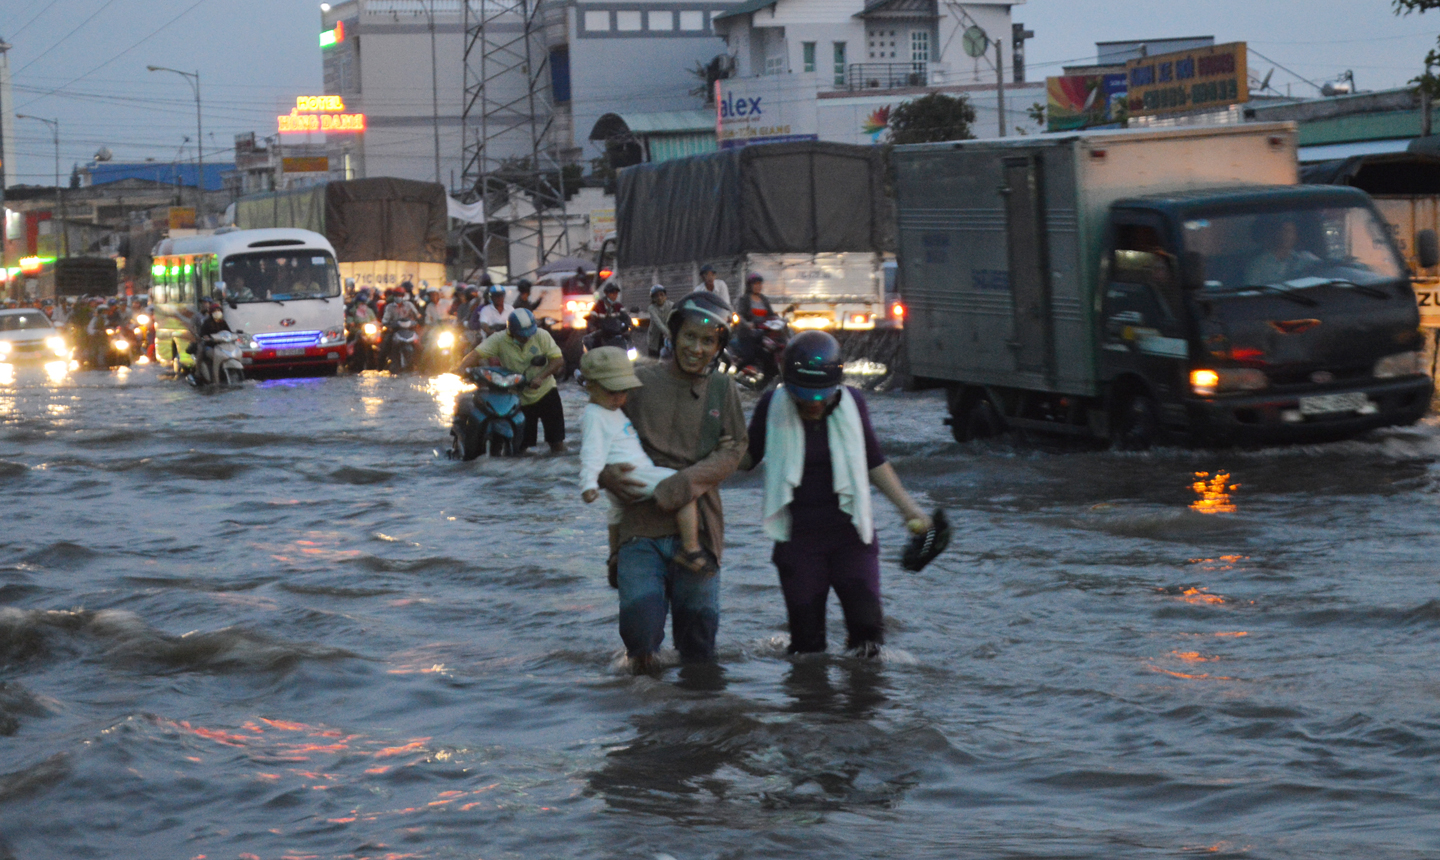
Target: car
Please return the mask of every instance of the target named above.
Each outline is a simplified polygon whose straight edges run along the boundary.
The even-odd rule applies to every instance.
[[[71,351],[68,343],[43,312],[32,308],[0,309],[0,363],[35,362],[68,359]]]

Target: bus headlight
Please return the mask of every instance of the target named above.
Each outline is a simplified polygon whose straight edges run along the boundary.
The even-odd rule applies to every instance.
[[[1252,368],[1223,368],[1219,369],[1195,369],[1190,372],[1190,384],[1194,393],[1201,396],[1211,396],[1219,393],[1237,391],[1257,391],[1267,389],[1270,381],[1263,371]]]
[[[1419,352],[1405,352],[1384,357],[1376,362],[1373,369],[1374,378],[1382,379],[1416,375],[1424,372],[1423,354]]]

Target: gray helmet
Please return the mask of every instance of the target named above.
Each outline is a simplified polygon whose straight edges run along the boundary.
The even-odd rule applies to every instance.
[[[722,350],[729,339],[733,310],[723,298],[713,292],[701,290],[693,292],[681,299],[668,321],[668,326],[672,339],[677,339],[680,330],[686,320],[693,319],[705,324],[720,327],[720,346]]]

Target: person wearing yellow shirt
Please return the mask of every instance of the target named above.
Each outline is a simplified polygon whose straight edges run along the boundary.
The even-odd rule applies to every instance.
[[[548,331],[541,330],[532,312],[526,309],[518,309],[510,312],[505,329],[489,336],[465,357],[457,367],[457,372],[484,362],[527,377],[530,381],[521,395],[521,407],[526,419],[523,438],[519,450],[524,451],[537,443],[539,424],[544,424],[545,439],[553,454],[566,453],[563,406],[558,391],[556,375],[565,368],[565,360],[560,348]]]

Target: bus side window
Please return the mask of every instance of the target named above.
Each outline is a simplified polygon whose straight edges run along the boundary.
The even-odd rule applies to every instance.
[[[161,260],[152,265],[157,266],[160,268],[159,274],[153,274],[152,293],[152,302],[157,304],[168,303],[168,298],[167,282],[168,278],[168,268],[164,265],[164,261]],[[154,270],[152,266],[152,274]]]
[[[209,285],[207,275],[207,262],[206,258],[197,258],[194,265],[193,272],[193,279],[195,292],[198,299],[202,301],[208,300],[210,295]]]

